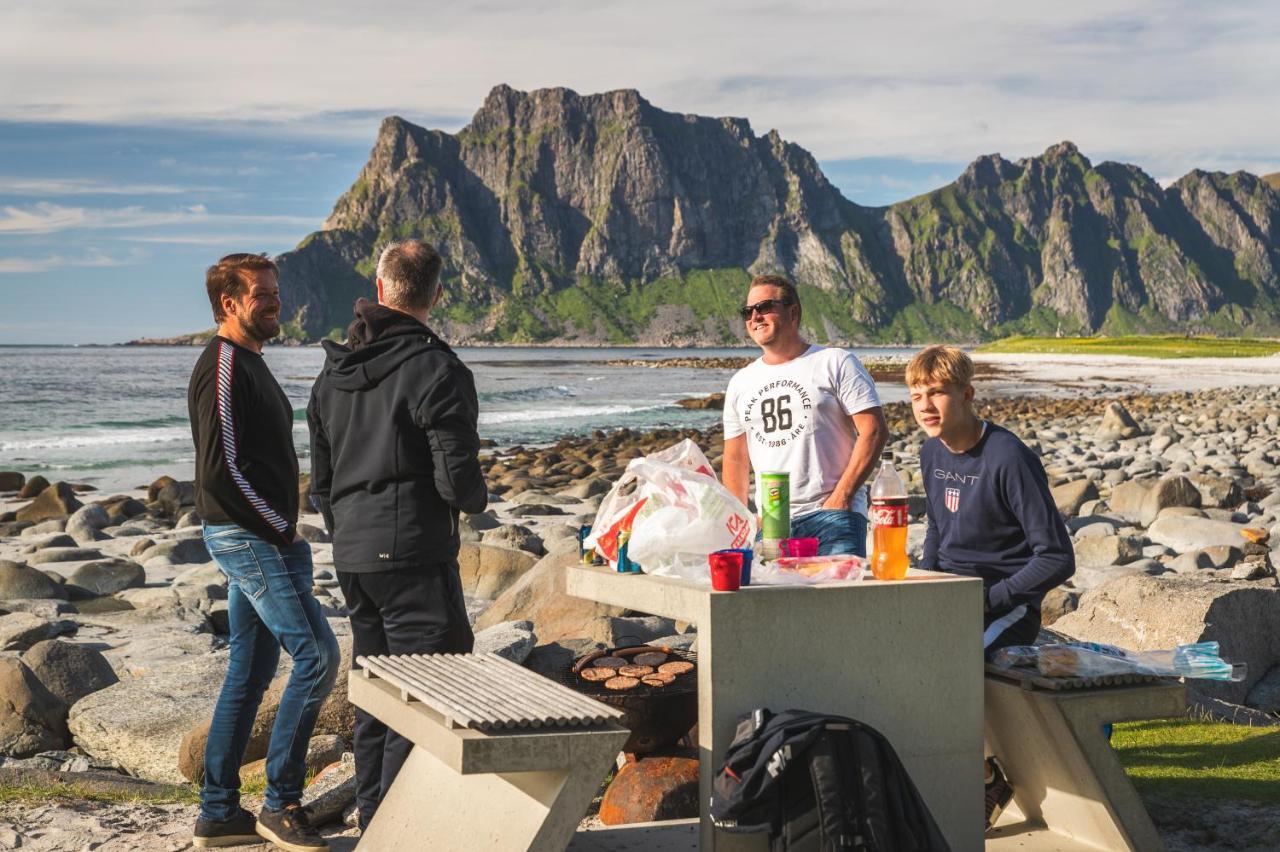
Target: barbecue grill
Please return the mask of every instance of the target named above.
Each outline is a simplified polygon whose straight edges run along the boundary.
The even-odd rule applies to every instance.
[[[624,711],[626,715],[619,721],[632,732],[622,751],[634,755],[648,754],[674,744],[697,723],[697,670],[679,676],[665,687],[653,687],[642,683],[633,689],[619,692],[605,688],[601,682],[590,682],[581,678],[570,664],[560,671],[556,680],[582,694]],[[667,653],[669,661],[685,661],[697,665],[697,656],[695,652],[674,650],[650,645],[645,650]],[[619,653],[621,649],[610,649],[609,654]]]

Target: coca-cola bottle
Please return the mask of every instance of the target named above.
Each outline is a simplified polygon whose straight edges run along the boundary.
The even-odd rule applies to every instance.
[[[870,569],[878,580],[899,580],[906,576],[908,568],[907,541],[908,497],[905,485],[893,464],[893,452],[885,452],[882,456],[882,465],[872,485],[870,522],[873,526],[873,544]]]

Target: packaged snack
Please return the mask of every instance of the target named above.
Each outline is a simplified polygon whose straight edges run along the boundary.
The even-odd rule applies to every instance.
[[[840,580],[858,580],[862,577],[863,563],[859,557],[852,555],[829,555],[831,556],[783,557],[763,563],[753,572],[752,585],[812,584]]]

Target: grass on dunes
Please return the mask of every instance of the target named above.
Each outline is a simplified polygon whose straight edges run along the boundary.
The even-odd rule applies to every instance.
[[[1208,798],[1251,801],[1268,804],[1280,804],[1280,727],[1253,727],[1185,718],[1115,724],[1112,745],[1127,773],[1140,792],[1194,800]]]
[[[1071,338],[1013,337],[980,345],[976,351],[994,353],[1035,353],[1125,355],[1165,358],[1208,357],[1250,357],[1267,356],[1280,352],[1280,340],[1272,339],[1169,336],[1136,336]]]
[[[102,788],[72,782],[47,785],[29,783],[15,784],[0,784],[0,804],[16,803],[25,804],[44,804],[55,801],[88,801],[112,804],[177,804],[192,805],[199,804],[199,788],[194,785],[176,785],[153,792],[140,789]]]

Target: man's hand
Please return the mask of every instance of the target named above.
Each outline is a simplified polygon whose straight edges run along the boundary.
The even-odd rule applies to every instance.
[[[850,509],[851,505],[851,499],[846,496],[837,494],[834,492],[821,504],[820,509],[825,510],[839,510],[846,511]]]

